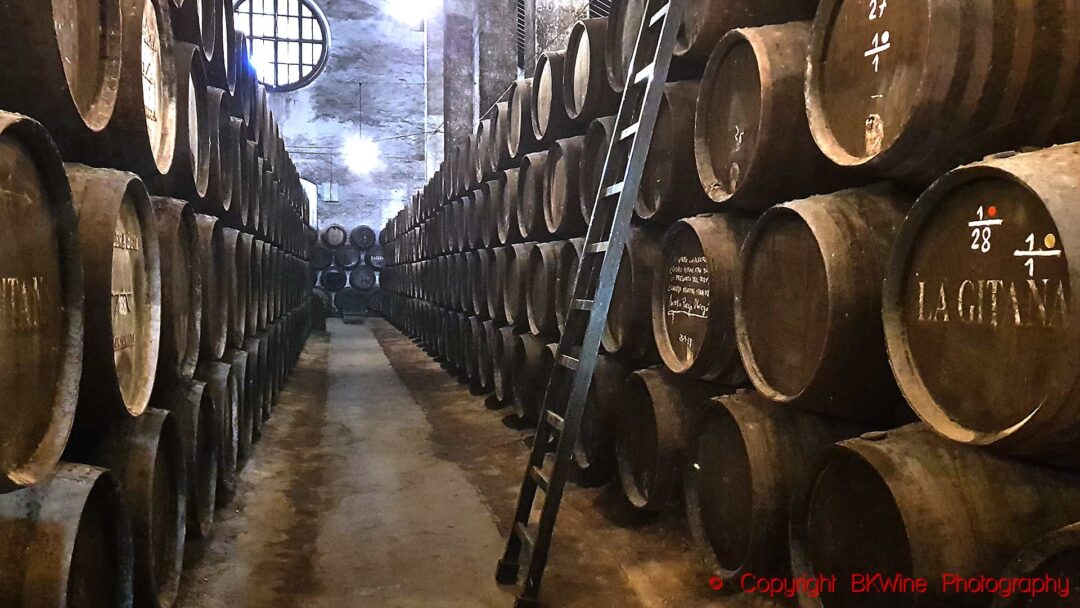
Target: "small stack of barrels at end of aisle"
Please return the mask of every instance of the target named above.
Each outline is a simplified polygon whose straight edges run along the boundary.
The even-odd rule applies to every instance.
[[[324,319],[329,316],[337,316],[349,321],[363,317],[372,312],[378,312],[381,300],[379,289],[379,276],[385,264],[383,255],[382,242],[378,231],[366,225],[360,225],[350,230],[338,224],[331,224],[315,236],[309,244],[310,259],[314,275],[312,292],[319,318],[315,325],[324,328]]]
[[[690,0],[649,153],[574,457],[574,480],[581,485],[618,484],[629,508],[653,514],[682,506],[715,588],[739,590],[744,573],[759,577],[837,574],[836,588],[802,589],[802,606],[879,605],[850,586],[850,572],[926,579],[925,593],[890,597],[903,605],[1027,606],[1028,596],[988,587],[985,581],[1040,576],[1080,578],[1080,399],[1075,392],[1080,326],[1068,265],[1080,202],[1080,56],[1078,13],[1059,0],[1022,6],[919,0],[916,7],[861,0]],[[566,50],[543,52],[532,78],[517,80],[471,134],[452,145],[435,174],[381,233],[387,264],[381,279],[383,312],[489,405],[507,409],[527,431],[538,419],[607,152],[624,155],[613,120],[646,2],[626,0],[608,17],[575,23]],[[970,29],[956,28],[954,17],[971,11]]]
[[[237,474],[248,462],[308,336],[311,322],[308,202],[249,57],[247,38],[234,29],[231,0],[99,0],[92,15],[61,16],[71,3],[0,0],[0,51],[19,60],[4,62],[0,75],[0,417],[0,606],[172,606],[177,596],[187,542],[208,538],[216,510],[229,504],[237,489]]]

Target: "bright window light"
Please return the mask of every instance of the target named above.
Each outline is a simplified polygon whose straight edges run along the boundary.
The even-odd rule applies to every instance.
[[[435,15],[442,7],[442,0],[385,0],[384,11],[394,19],[404,24],[412,26],[418,26]]]
[[[255,41],[250,56],[250,61],[260,79],[270,76],[274,73],[273,48],[262,41]]]
[[[311,83],[327,65],[330,40],[329,24],[315,0],[238,0],[236,7],[236,28],[248,35],[253,63],[260,80],[272,91],[293,91]]]
[[[369,138],[358,135],[351,135],[345,140],[341,151],[346,165],[353,174],[364,176],[385,168],[378,145]]]

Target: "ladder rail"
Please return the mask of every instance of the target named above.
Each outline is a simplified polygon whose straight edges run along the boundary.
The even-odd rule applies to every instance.
[[[656,11],[666,10],[657,48],[652,59],[655,71],[649,81],[640,105],[642,109],[637,119],[639,126],[630,149],[623,174],[623,186],[614,210],[606,253],[603,259],[595,293],[587,295],[593,301],[585,334],[585,340],[580,346],[579,364],[568,403],[584,402],[590,388],[603,330],[605,326],[616,279],[630,228],[630,223],[655,127],[656,118],[673,52],[663,53],[666,30],[671,30],[669,46],[672,50],[686,0],[670,0]],[[611,186],[609,175],[612,157],[623,143],[614,134],[619,132],[622,117],[628,113],[626,107],[631,91],[630,76],[636,72],[641,41],[651,27],[651,15],[647,9],[644,14],[633,56],[628,69],[627,85],[620,106],[595,200],[584,246],[600,242],[609,225],[596,221],[597,215],[604,212],[605,190]],[[594,273],[594,268],[581,261],[571,291],[574,299],[586,299],[580,289],[582,275]],[[566,349],[566,337],[570,332],[568,326],[560,340],[556,358],[574,354]],[[544,400],[545,410],[551,403],[552,389],[558,374],[552,374]],[[654,109],[646,120],[646,108]],[[660,84],[656,87],[657,76],[663,74]],[[595,238],[595,230],[600,232],[601,238]],[[568,427],[577,427],[567,419]]]
[[[574,302],[589,302],[588,306],[572,307],[556,352],[555,365],[547,386],[531,452],[523,478],[514,520],[497,576],[500,583],[516,580],[523,544],[528,546],[530,557],[528,571],[517,606],[538,606],[539,591],[569,470],[569,465],[577,440],[622,257],[631,227],[631,221],[645,166],[686,0],[647,1],[627,76],[627,80],[599,184],[582,255],[571,291]],[[544,492],[538,529],[530,535],[527,527],[537,500],[537,490]],[[554,466],[549,478],[542,473],[555,434]],[[622,155],[627,142],[631,142],[628,153]],[[616,175],[621,176],[622,182],[612,182]],[[662,24],[658,33],[653,30],[657,23]],[[537,478],[547,480],[542,488]],[[552,420],[561,420],[556,428]]]

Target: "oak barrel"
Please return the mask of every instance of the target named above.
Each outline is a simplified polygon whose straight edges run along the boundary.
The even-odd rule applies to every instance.
[[[16,607],[27,606],[131,606],[133,599],[132,579],[134,570],[131,528],[121,491],[115,478],[105,469],[79,464],[62,463],[53,476],[32,487],[0,496],[0,562],[6,566],[0,570],[0,605]]]
[[[1080,520],[1080,480],[1074,475],[995,456],[991,452],[951,442],[916,424],[841,442],[829,450],[823,465],[808,480],[809,489],[797,492],[791,515],[792,575],[836,575],[847,578],[850,572],[885,573],[942,581],[945,574],[966,578],[997,575],[1021,548],[1055,529]],[[988,605],[990,599],[951,591],[945,585],[930,583],[925,593],[898,593],[890,596],[890,605],[900,607],[928,606]],[[824,591],[819,598],[800,597],[800,606],[870,606],[878,598],[852,592],[851,585],[837,584],[834,592]],[[867,530],[873,531],[874,542],[867,542]]]
[[[871,6],[852,0],[822,0],[816,15],[808,60],[806,103],[811,131],[823,153],[842,166],[863,166],[876,174],[924,187],[951,168],[989,154],[1023,146],[1070,142],[1080,138],[1080,79],[1075,78],[1080,58],[1080,16],[1071,0],[1032,3],[931,0],[899,4],[879,2]]]
[[[571,30],[566,52],[566,63],[564,67],[562,89],[564,105],[567,117],[584,128],[594,119],[617,112],[619,99],[612,88],[607,76],[607,56],[605,46],[608,24],[608,18],[593,18],[576,22]]]
[[[584,408],[577,442],[573,454],[574,478],[578,485],[592,487],[604,485],[613,479],[616,471],[616,434],[617,418],[624,403],[626,386],[630,372],[615,358],[601,353],[598,357],[593,379]]]
[[[349,234],[343,226],[337,224],[333,224],[322,231],[320,239],[324,245],[332,249],[336,249],[345,245],[349,238]]]
[[[102,131],[109,122],[116,106],[122,67],[122,0],[86,0],[76,3],[65,0],[3,0],[0,4],[0,55],[8,58],[6,68],[0,71],[0,105],[4,110],[26,114],[40,121],[58,137]]]
[[[520,191],[521,175],[520,168],[513,168],[504,171],[505,179],[499,206],[496,215],[498,239],[501,244],[511,245],[524,240],[517,221],[518,209],[520,205]]]
[[[673,499],[681,481],[682,469],[685,463],[685,450],[692,425],[707,398],[717,393],[718,389],[704,383],[672,375],[661,368],[649,368],[635,371],[627,380],[621,406],[616,414],[617,424],[616,452],[619,477],[623,492],[632,508],[643,512],[658,513],[665,509]]]
[[[235,494],[239,435],[239,382],[243,380],[237,377],[236,372],[230,364],[216,361],[202,361],[196,370],[195,379],[205,383],[216,407],[215,416],[218,423],[218,444],[219,450],[216,501],[216,507],[221,507],[231,502]]]
[[[746,377],[736,344],[734,299],[739,275],[739,253],[752,224],[751,220],[732,214],[710,214],[679,220],[668,229],[661,246],[663,258],[655,277],[652,298],[652,329],[658,351],[666,367],[674,373],[735,386],[746,383]]]
[[[373,229],[365,225],[360,225],[353,229],[349,235],[349,240],[353,246],[361,250],[367,250],[376,244],[377,240],[377,234]]]
[[[174,42],[169,0],[121,0],[123,32],[119,82],[115,107],[107,126],[101,133],[76,139],[65,146],[65,156],[69,159],[96,165],[106,164],[114,168],[134,171],[149,178],[167,173],[171,168],[176,147],[177,121],[177,90]]]
[[[518,192],[517,222],[520,233],[528,240],[545,240],[549,235],[545,218],[544,209],[548,196],[547,167],[549,153],[547,150],[526,155],[522,160],[519,177]]]
[[[610,87],[617,93],[622,93],[625,87],[631,66],[630,65],[647,5],[646,0],[624,0],[626,1],[613,3],[605,38],[606,62],[606,71]]]
[[[79,217],[79,234],[86,294],[86,339],[79,407],[77,417],[81,424],[96,427],[113,419],[139,416],[146,408],[153,390],[159,355],[159,340],[161,328],[161,285],[159,245],[154,211],[143,182],[134,174],[67,163],[65,167],[71,186],[74,204]]]
[[[613,290],[605,330],[601,342],[607,352],[634,360],[645,361],[656,359],[656,346],[650,331],[652,286],[655,275],[661,264],[662,256],[660,245],[663,235],[659,229],[649,226],[632,226],[626,244]]]
[[[583,216],[587,221],[591,221],[593,210],[599,191],[604,168],[612,138],[615,125],[615,116],[609,116],[595,119],[588,127],[583,144],[579,185],[580,204]]]
[[[532,126],[534,138],[545,149],[557,139],[573,135],[573,126],[568,116],[564,102],[563,84],[566,55],[565,51],[545,51],[540,55],[535,68],[531,93],[532,109]]]
[[[134,595],[138,604],[148,606],[171,606],[175,601],[179,590],[186,534],[187,496],[187,470],[178,420],[171,412],[149,407],[142,416],[121,422],[110,429],[100,445],[86,454],[86,461],[109,469],[118,481],[130,519],[134,556]]]
[[[214,217],[202,214],[196,214],[196,222],[199,234],[198,239],[199,246],[198,265],[202,281],[202,319],[200,335],[200,358],[211,359],[219,359],[224,352],[227,338],[228,326],[228,299],[224,266],[228,262],[225,251],[224,226]]]
[[[810,22],[798,22],[782,25],[734,30],[728,33],[716,48],[706,68],[697,105],[694,145],[698,174],[706,193],[713,201],[749,212],[761,211],[773,204],[839,189],[845,182],[854,183],[850,171],[844,172],[821,153],[811,136],[804,109],[805,53],[810,37]]]
[[[507,140],[507,147],[509,155],[513,160],[520,160],[526,155],[539,149],[539,145],[535,138],[532,127],[532,96],[533,78],[516,80],[511,86],[510,93],[509,118],[509,128]]]
[[[652,141],[644,169],[635,212],[639,217],[666,224],[687,217],[714,210],[715,206],[708,198],[697,175],[694,159],[694,122],[700,81],[694,80],[665,84]]]
[[[890,251],[912,200],[909,194],[887,183],[786,203],[770,209],[756,222],[742,249],[740,277],[735,303],[735,321],[739,349],[750,380],[769,399],[837,417],[894,426],[912,418],[899,395],[888,366],[881,322],[881,287]]]
[[[505,293],[504,298],[505,317],[511,325],[522,327],[528,327],[527,299],[526,290],[530,284],[529,269],[529,260],[533,249],[538,245],[534,242],[514,244],[510,250],[513,254],[508,257],[505,278],[503,285]]]
[[[236,188],[235,181],[239,160],[239,142],[232,137],[232,117],[229,109],[232,101],[228,91],[212,86],[206,89],[207,105],[207,130],[209,138],[208,187],[203,209],[223,217],[230,213]]]
[[[687,3],[676,40],[675,55],[702,62],[706,61],[724,35],[731,30],[804,20],[813,18],[820,0],[764,0],[725,2],[716,2],[708,0],[691,0]],[[805,55],[805,45],[797,51]]]
[[[199,356],[202,318],[202,289],[199,234],[195,213],[191,205],[178,199],[151,197],[156,216],[160,255],[161,279],[161,343],[155,392],[172,390],[172,385],[191,380]]]
[[[188,43],[176,42],[174,46],[176,79],[177,83],[176,92],[177,117],[176,124],[176,148],[172,164],[167,174],[154,180],[158,186],[154,192],[161,194],[167,194],[190,201],[199,201],[206,195],[208,190],[210,167],[210,127],[204,59],[198,49]]]
[[[559,332],[564,331],[573,297],[573,290],[579,267],[582,250],[584,246],[585,238],[576,238],[568,240],[568,246],[563,248],[560,253],[557,274],[555,300],[555,311]]]
[[[518,338],[520,351],[512,376],[514,384],[513,395],[515,412],[524,423],[535,424],[539,416],[552,368],[554,359],[545,340],[531,334],[520,334]]]
[[[1075,144],[984,161],[950,172],[921,196],[902,227],[886,271],[883,297],[884,325],[891,367],[909,405],[935,430],[953,440],[1071,466],[1080,465],[1074,445],[1080,433],[1076,380],[1078,309],[1072,290],[1071,247],[1078,237],[1072,225],[1080,198],[1080,145]]]
[[[206,382],[193,380],[185,385],[176,386],[162,405],[170,410],[178,425],[186,463],[187,479],[187,500],[186,531],[192,538],[207,538],[211,531],[216,503],[218,464],[220,449],[220,424],[217,407],[212,393],[206,389]]]
[[[588,220],[582,214],[580,201],[581,197],[579,190],[581,173],[582,155],[585,136],[577,136],[556,141],[549,151],[546,167],[547,194],[544,199],[543,210],[547,232],[558,237],[572,237],[585,235]]]
[[[529,269],[525,293],[528,324],[532,333],[538,336],[546,336],[557,335],[559,330],[555,314],[555,294],[559,293],[556,286],[560,249],[570,245],[566,240],[547,243],[540,243],[530,251],[528,263]]]
[[[320,285],[332,292],[337,292],[345,287],[349,276],[343,271],[336,267],[332,267],[323,271],[320,276]]]
[[[5,421],[0,432],[0,494],[34,484],[46,478],[58,463],[72,427],[82,371],[84,344],[84,287],[77,218],[67,177],[59,153],[44,128],[38,122],[20,115],[0,112],[0,222],[4,227],[3,246],[0,250],[0,370],[0,417]]]
[[[692,532],[714,574],[727,584],[736,585],[743,574],[752,573],[758,577],[784,576],[789,570],[788,531],[790,498],[820,467],[827,451],[833,443],[859,435],[869,429],[792,408],[778,407],[756,392],[742,392],[736,395],[714,398],[706,404],[703,415],[695,425],[698,432],[688,445],[684,480],[688,518]]]
[[[359,265],[363,259],[363,252],[355,246],[350,245],[346,245],[339,248],[333,252],[334,261],[339,267],[351,270]]]

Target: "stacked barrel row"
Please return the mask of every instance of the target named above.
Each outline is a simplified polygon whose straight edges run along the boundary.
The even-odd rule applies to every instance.
[[[248,57],[245,37],[234,30],[229,0],[92,0],[87,2],[0,0],[0,50],[13,59],[0,68],[0,407],[0,604],[7,606],[171,606],[177,596],[186,540],[208,537],[215,511],[233,499],[238,472],[248,459],[306,339],[310,324],[307,201]]]
[[[880,605],[881,597],[861,594],[849,585],[852,572],[927,578],[927,592],[888,596],[893,604],[987,606],[1028,600],[977,580],[1049,575],[1076,577],[1080,437],[1074,349],[1079,347],[1068,263],[1080,193],[1080,134],[1078,15],[1064,1],[1025,5],[925,0],[911,4],[838,0],[799,2],[691,2],[645,172],[575,460],[583,483],[602,483],[615,475],[632,507],[654,512],[672,508],[681,492],[691,527],[718,582],[738,590],[742,576],[839,575],[835,590],[803,588],[803,605]],[[383,232],[389,265],[383,278],[388,315],[479,391],[534,417],[551,368],[557,328],[545,335],[546,310],[565,308],[577,249],[547,237],[535,244],[522,194],[510,212],[488,184],[507,183],[529,169],[528,155],[514,154],[514,115],[552,116],[543,94],[522,112],[517,83],[509,105],[510,125],[478,128]],[[620,90],[645,3],[620,2],[607,24],[608,89]],[[577,188],[588,205],[597,193],[585,159]],[[597,70],[597,46],[586,59],[566,59],[566,64]],[[1056,143],[1067,144],[1021,154],[1007,151]],[[612,138],[599,119],[587,131]],[[553,185],[543,206],[558,206]],[[540,63],[534,80],[551,84]],[[947,574],[963,584],[942,585]]]
[[[609,33],[607,19],[591,19],[574,24],[566,50],[542,53],[532,78],[515,81],[508,94],[478,126],[475,133],[450,153],[435,177],[382,232],[388,266],[382,277],[383,289],[411,299],[387,296],[384,313],[400,321],[403,304],[414,306],[418,324],[413,327],[450,368],[468,380],[475,392],[490,392],[526,426],[537,422],[557,343],[565,325],[568,300],[612,130],[619,98],[607,78],[605,43]],[[658,360],[648,333],[648,301],[639,299],[613,308],[599,372],[613,381],[595,384],[591,399],[601,405],[590,408],[589,434],[576,459],[583,483],[599,485],[612,479],[616,468],[612,386],[620,386],[633,370],[647,368]],[[618,289],[624,292],[647,289],[662,230],[643,224],[635,229]],[[691,97],[683,86],[666,99],[662,112],[668,125]],[[651,171],[665,172],[677,165],[662,161],[650,164]]]
[[[311,243],[310,258],[313,269],[317,271],[313,293],[319,304],[321,315],[326,316],[332,313],[351,315],[367,314],[371,300],[377,298],[379,274],[385,264],[380,240],[375,230],[365,225],[359,225],[350,231],[338,224],[332,224],[319,233],[316,242]]]

